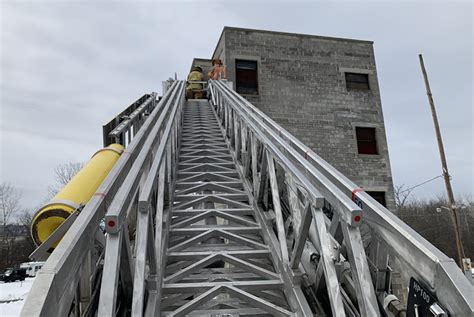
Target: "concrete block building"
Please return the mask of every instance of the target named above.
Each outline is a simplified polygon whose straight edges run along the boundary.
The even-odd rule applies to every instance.
[[[220,58],[227,67],[228,80],[232,81],[235,90],[263,111],[349,178],[390,209],[394,210],[394,200],[392,178],[374,55],[373,42],[369,41],[277,32],[229,27],[225,26],[211,58]],[[207,65],[206,60],[194,59],[193,64],[201,63]]]

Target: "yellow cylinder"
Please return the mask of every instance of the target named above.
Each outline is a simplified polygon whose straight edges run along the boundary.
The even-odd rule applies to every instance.
[[[65,220],[79,205],[85,204],[89,201],[108,174],[120,156],[123,150],[123,146],[119,144],[112,144],[107,147],[96,152],[89,161],[69,182],[50,202],[39,209],[32,220],[31,229],[31,234],[35,243],[39,245],[45,241]],[[60,239],[53,244],[53,249],[59,243]]]

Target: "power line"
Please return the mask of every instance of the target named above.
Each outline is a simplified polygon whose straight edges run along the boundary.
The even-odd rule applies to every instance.
[[[444,177],[444,175],[442,174],[440,175],[439,175],[435,177],[421,183],[409,188],[402,191],[399,193],[402,193],[410,191],[416,188],[432,181],[438,178]]]

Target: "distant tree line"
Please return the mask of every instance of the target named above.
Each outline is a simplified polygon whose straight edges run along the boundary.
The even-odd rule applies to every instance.
[[[2,182],[0,185],[0,273],[9,267],[15,267],[24,262],[30,261],[28,257],[34,250],[35,246],[30,233],[30,226],[34,213],[41,207],[42,203],[38,204],[36,208],[26,208],[21,205],[20,201],[22,196],[22,192],[12,184],[8,182]],[[59,165],[54,169],[55,184],[47,187],[48,193],[44,199],[43,203],[48,201],[57,194],[82,167],[83,163],[67,163]]]
[[[396,192],[397,210],[395,214],[427,240],[451,258],[457,259],[454,227],[451,213],[447,199],[444,197],[438,197],[426,200],[417,199],[412,197],[406,196],[406,192],[397,196],[397,189]],[[466,197],[458,197],[457,202],[457,210],[459,219],[461,235],[465,256],[474,260],[474,237],[473,233],[474,227],[474,201],[470,195]]]
[[[34,249],[34,245],[29,233],[29,223],[31,220],[30,212],[22,208],[20,204],[21,193],[10,183],[4,182],[0,184],[0,214],[1,218],[0,235],[0,270],[3,270],[10,266],[14,266],[18,263],[28,259],[29,252]]]

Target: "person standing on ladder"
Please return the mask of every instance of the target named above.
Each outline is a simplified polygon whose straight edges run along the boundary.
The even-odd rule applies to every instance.
[[[199,65],[192,67],[192,70],[188,76],[187,81],[188,81],[188,85],[186,89],[186,98],[189,99],[202,99],[203,97],[203,87],[202,83],[192,83],[195,82],[202,82],[204,79],[202,71],[202,69]]]
[[[212,62],[212,67],[210,72],[208,73],[209,79],[218,80],[222,79],[226,79],[226,71],[225,67],[220,59],[213,59]]]

